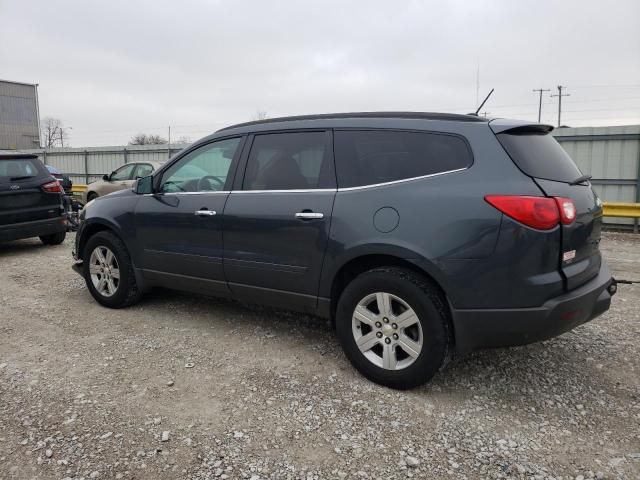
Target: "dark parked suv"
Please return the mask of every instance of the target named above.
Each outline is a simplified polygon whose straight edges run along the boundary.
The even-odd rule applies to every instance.
[[[65,211],[63,205],[63,188],[57,179],[49,172],[36,155],[17,153],[0,153],[0,241],[7,241],[35,237],[39,237],[44,244],[53,245],[62,243],[65,238],[67,226]]]
[[[331,319],[347,356],[359,371],[372,380],[399,389],[425,383],[452,356],[478,348],[525,344],[561,334],[607,311],[616,286],[599,252],[602,207],[590,184],[550,134],[551,126],[506,120],[489,120],[466,115],[380,112],[324,115],[271,119],[228,127],[191,145],[154,174],[139,180],[135,188],[92,201],[84,209],[75,247],[76,270],[82,273],[95,300],[114,309],[134,303],[148,287],[162,286],[314,313]]]

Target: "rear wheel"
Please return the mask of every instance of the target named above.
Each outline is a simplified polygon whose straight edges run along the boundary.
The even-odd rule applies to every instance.
[[[66,237],[66,232],[61,232],[59,233],[41,236],[39,238],[43,244],[48,245],[58,245],[64,242],[64,241]]]
[[[345,353],[354,366],[366,377],[373,381],[392,388],[405,389],[420,385],[430,380],[445,361],[450,343],[448,314],[444,300],[435,286],[426,278],[406,269],[391,267],[371,270],[360,275],[347,286],[339,299],[336,315],[336,325],[337,333]]]
[[[84,278],[90,292],[96,301],[110,308],[123,308],[137,302],[141,297],[142,293],[137,286],[132,263],[125,245],[117,236],[110,232],[100,231],[88,239],[84,252],[83,259]]]

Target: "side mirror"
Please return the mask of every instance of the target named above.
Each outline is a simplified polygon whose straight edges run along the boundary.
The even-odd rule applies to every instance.
[[[136,194],[153,194],[153,175],[148,176],[144,177],[138,179],[135,185],[134,190]]]
[[[106,174],[104,174],[102,178],[103,181],[109,181],[110,179],[110,175]]]

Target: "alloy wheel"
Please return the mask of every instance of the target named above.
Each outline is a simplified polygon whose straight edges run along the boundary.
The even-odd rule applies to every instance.
[[[99,294],[105,297],[110,297],[114,295],[119,287],[120,279],[120,269],[116,257],[108,247],[102,245],[97,247],[92,251],[89,262],[89,271],[91,280],[94,287]]]
[[[423,347],[423,334],[421,325],[417,315],[407,302],[395,295],[385,292],[376,292],[366,296],[358,302],[352,317],[352,330],[355,342],[362,354],[373,364],[387,370],[399,370],[409,367],[419,356]]]

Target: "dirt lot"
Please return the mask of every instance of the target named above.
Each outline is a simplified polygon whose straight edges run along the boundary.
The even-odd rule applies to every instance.
[[[149,479],[170,478],[437,478],[640,478],[640,284],[621,286],[610,313],[557,339],[526,347],[480,352],[456,361],[425,387],[409,392],[390,391],[362,379],[346,361],[331,330],[319,319],[165,291],[155,291],[140,304],[126,310],[107,310],[93,301],[80,278],[70,268],[72,237],[59,247],[42,247],[36,239],[0,245],[0,479],[127,478]],[[606,234],[602,248],[618,279],[640,280],[640,235]]]

